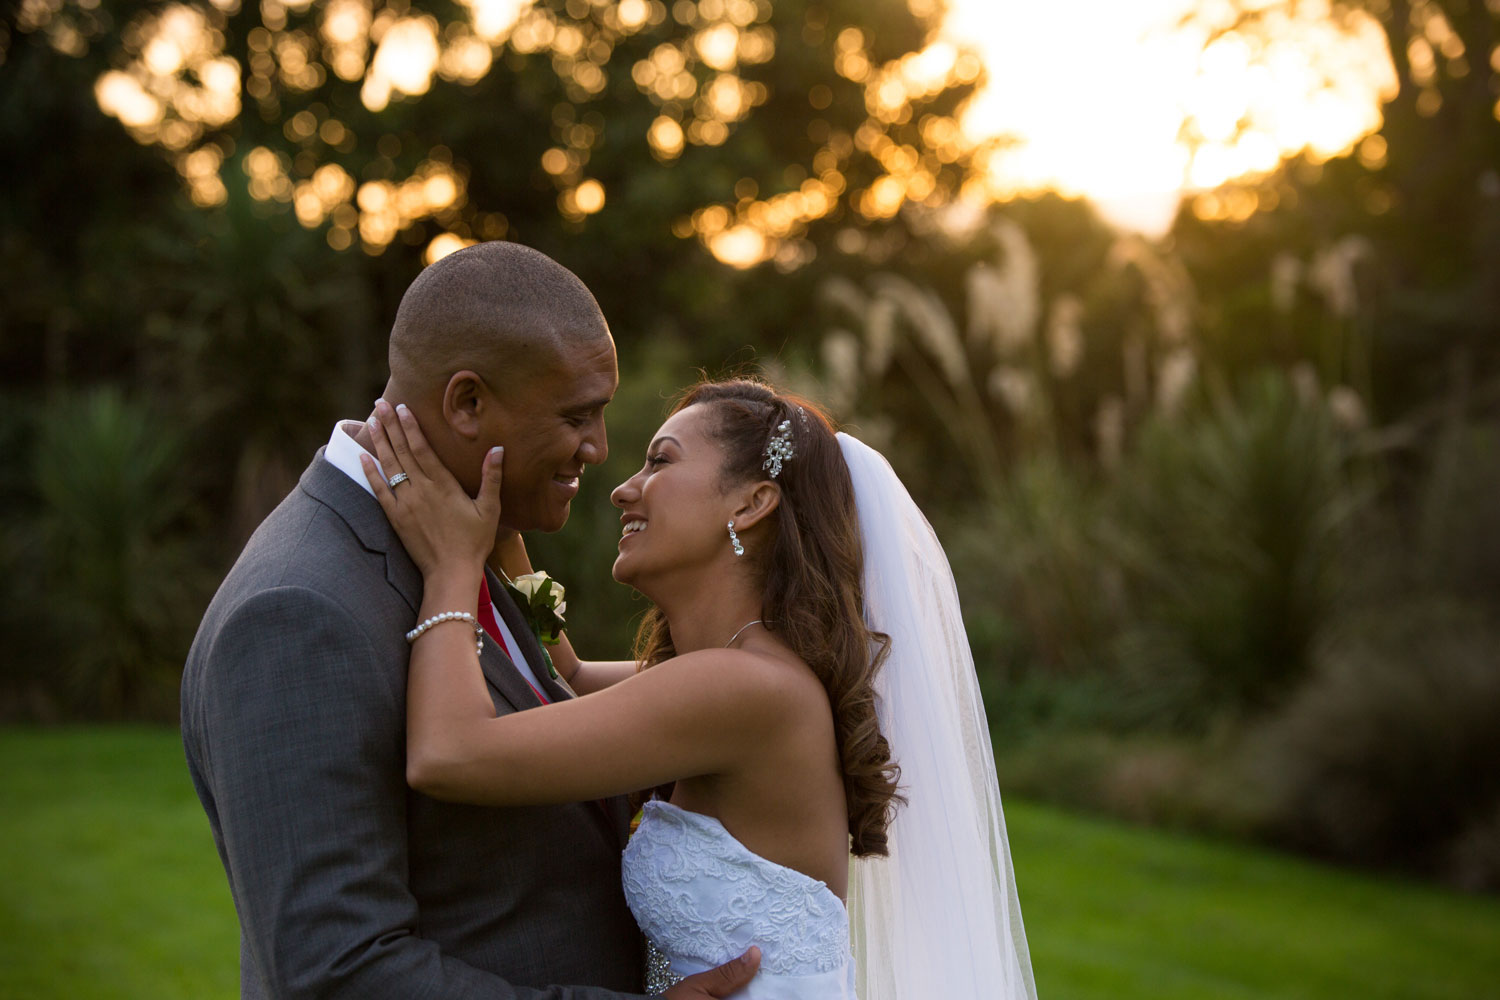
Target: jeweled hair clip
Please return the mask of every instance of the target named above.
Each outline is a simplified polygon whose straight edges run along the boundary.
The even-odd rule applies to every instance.
[[[791,437],[791,420],[784,420],[776,427],[776,432],[769,440],[765,450],[766,458],[761,468],[769,470],[770,478],[777,478],[781,472],[783,462],[794,457],[795,452]]]

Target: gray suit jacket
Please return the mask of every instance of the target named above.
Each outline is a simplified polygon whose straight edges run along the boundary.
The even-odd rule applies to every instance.
[[[422,580],[375,500],[322,458],[321,450],[295,489],[255,532],[207,610],[188,657],[182,684],[182,727],[189,768],[227,873],[241,926],[241,994],[247,998],[477,998],[598,1000],[641,989],[641,938],[621,895],[619,862],[628,823],[623,799],[540,807],[490,808],[437,802],[410,790],[405,783],[405,632],[414,625]],[[480,658],[498,713],[538,706],[532,690],[492,641]],[[536,664],[539,648],[519,612],[492,578],[491,591],[513,634]],[[550,698],[568,697],[547,678]]]

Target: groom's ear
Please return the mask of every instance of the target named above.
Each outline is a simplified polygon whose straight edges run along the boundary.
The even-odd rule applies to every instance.
[[[494,399],[482,377],[470,370],[461,370],[451,376],[445,388],[442,404],[443,419],[453,433],[470,440],[476,440],[481,436],[483,421],[488,415],[485,410],[494,405]]]
[[[734,513],[733,520],[737,531],[743,531],[752,527],[779,507],[780,499],[780,488],[774,481],[765,480],[751,486],[749,494],[741,497],[741,505]]]

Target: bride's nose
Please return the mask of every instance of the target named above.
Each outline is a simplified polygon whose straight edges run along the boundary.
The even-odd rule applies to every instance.
[[[639,498],[639,489],[636,483],[637,476],[630,478],[613,489],[610,495],[611,504],[621,509],[627,504]]]

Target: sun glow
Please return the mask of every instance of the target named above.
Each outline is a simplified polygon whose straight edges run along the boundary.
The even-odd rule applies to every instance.
[[[998,198],[1047,189],[1088,198],[1117,223],[1151,233],[1165,230],[1183,194],[1211,190],[1231,180],[1271,171],[1283,157],[1301,152],[1320,160],[1345,152],[1381,124],[1380,103],[1394,94],[1396,79],[1382,31],[1368,16],[1342,28],[1332,20],[1326,3],[1302,3],[1298,15],[1272,20],[1270,30],[1253,38],[1231,32],[1213,40],[1210,29],[1228,26],[1229,6],[1179,0],[1050,0],[1046,3],[1022,3],[1015,0],[952,0],[942,33],[979,49],[989,81],[964,112],[961,125],[970,137],[1004,135],[1016,140],[989,159],[984,196]],[[1212,19],[1222,7],[1224,23]]]
[[[1336,18],[1325,0],[950,0],[943,22],[922,50],[891,56],[866,29],[809,10],[802,41],[828,30],[835,77],[810,87],[805,100],[817,112],[862,95],[864,119],[816,118],[807,127],[816,149],[806,162],[788,164],[779,184],[738,177],[732,195],[673,221],[672,230],[736,267],[800,268],[817,251],[806,235],[822,219],[889,220],[915,204],[974,216],[987,203],[1047,189],[1089,198],[1118,225],[1148,233],[1164,232],[1185,195],[1203,218],[1247,218],[1259,208],[1257,181],[1292,154],[1318,161],[1353,150],[1372,170],[1385,161],[1380,107],[1397,85],[1383,31],[1365,14]],[[573,0],[561,7],[524,0],[458,0],[465,13],[449,23],[400,3],[351,0],[259,0],[260,24],[230,46],[230,18],[244,0],[217,0],[195,5],[176,0],[137,14],[123,34],[125,60],[95,80],[95,100],[139,141],[167,149],[196,204],[223,204],[240,162],[256,200],[288,204],[305,227],[326,226],[330,246],[379,253],[426,219],[447,232],[432,253],[478,234],[495,239],[509,230],[505,217],[468,207],[466,169],[440,146],[404,180],[385,167],[356,179],[340,162],[364,145],[393,162],[405,140],[380,126],[381,112],[394,102],[417,101],[439,80],[467,87],[513,56],[547,57],[568,98],[553,107],[550,147],[538,158],[564,218],[578,225],[622,202],[590,173],[590,160],[606,129],[597,99],[610,79],[635,88],[651,109],[637,140],[663,165],[728,142],[776,96],[756,68],[799,41],[772,17],[772,0]],[[1443,20],[1430,20],[1406,55],[1418,86],[1437,71],[1437,58],[1460,59],[1464,46]],[[281,126],[288,146],[237,151],[228,125],[248,109]],[[309,98],[332,79],[357,85],[367,115],[352,120]],[[61,15],[65,0],[27,0],[25,30],[39,30]],[[926,104],[947,88],[975,84],[981,89],[956,112]],[[886,253],[850,226],[839,237],[842,252]],[[906,0],[918,17],[937,17],[938,0]],[[649,29],[656,33],[613,62],[619,45]],[[1233,27],[1239,9],[1258,10],[1254,25]],[[54,32],[53,46],[74,44]]]

